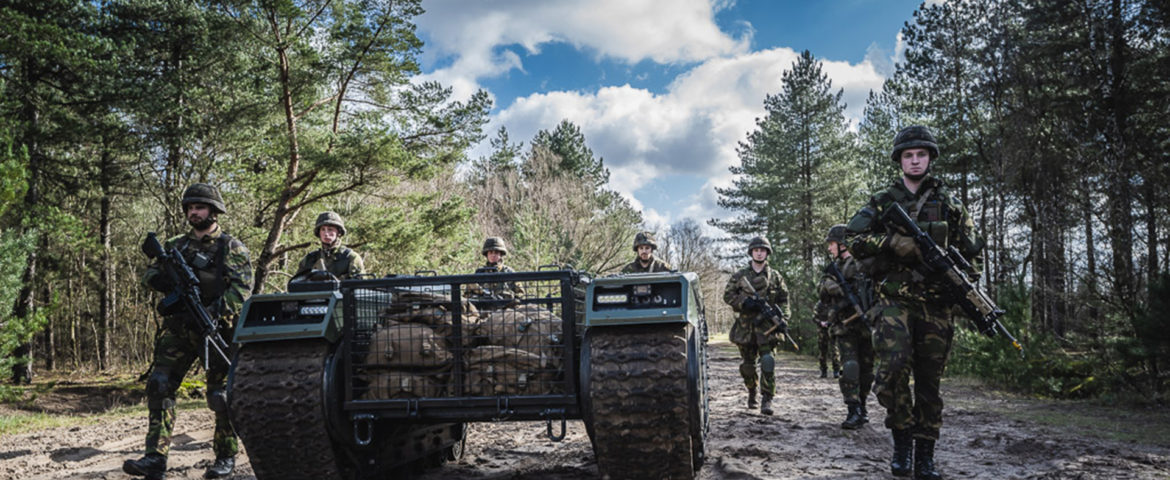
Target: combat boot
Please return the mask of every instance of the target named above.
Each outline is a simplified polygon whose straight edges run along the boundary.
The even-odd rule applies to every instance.
[[[904,477],[908,476],[912,473],[913,453],[914,448],[912,435],[910,429],[896,429],[892,431],[894,443],[894,452],[890,464],[892,475],[899,477]]]
[[[764,415],[771,415],[774,413],[772,407],[771,409],[772,396],[767,394],[763,394],[761,403],[760,408],[760,412]]]
[[[942,480],[941,474],[936,471],[933,458],[935,444],[935,440],[915,439],[914,480]]]
[[[838,368],[833,370],[833,378],[836,379],[840,378],[841,374],[841,370]]]
[[[827,370],[825,367],[821,367],[820,372],[820,378],[827,378]]]
[[[859,405],[859,413],[863,424],[869,422],[867,408],[864,402]]]
[[[129,475],[143,476],[148,480],[163,480],[165,475],[166,467],[166,457],[160,454],[154,453],[150,453],[137,460],[126,460],[123,465],[123,471]]]
[[[847,404],[848,412],[846,420],[841,424],[841,428],[851,430],[857,429],[867,422],[866,418],[861,415],[862,407],[856,404]]]
[[[748,401],[747,405],[748,409],[754,410],[758,405],[756,398],[756,388],[749,388],[749,394]]]
[[[218,457],[211,466],[206,469],[204,476],[207,479],[212,479],[224,477],[230,475],[234,468],[234,456],[228,456],[226,457]]]

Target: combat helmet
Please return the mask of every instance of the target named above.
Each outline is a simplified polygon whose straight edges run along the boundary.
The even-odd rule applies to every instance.
[[[766,238],[757,236],[755,237],[749,242],[747,250],[749,255],[751,255],[751,251],[756,248],[764,248],[770,256],[773,251],[770,242]]]
[[[501,252],[502,256],[507,256],[507,249],[504,240],[500,237],[489,237],[485,239],[481,253],[481,255],[485,255],[490,251],[495,250]]]
[[[644,245],[649,245],[653,250],[657,250],[658,246],[652,233],[648,232],[638,232],[634,238],[633,249],[636,252],[639,246]]]
[[[894,139],[891,160],[896,164],[900,164],[900,156],[902,151],[911,148],[924,148],[928,150],[932,161],[939,156],[939,150],[935,138],[929,128],[923,126],[915,125],[904,128],[898,132]]]
[[[833,242],[844,243],[847,225],[843,224],[836,224],[831,227],[828,231],[828,233],[824,241],[827,242]]]
[[[314,235],[319,237],[321,227],[327,225],[333,226],[338,229],[339,237],[346,235],[346,229],[342,217],[337,213],[330,211],[320,213],[315,221]]]
[[[183,194],[181,203],[184,208],[188,205],[194,203],[203,203],[209,205],[214,212],[221,214],[226,214],[226,207],[219,192],[214,186],[204,183],[195,183],[186,188]]]

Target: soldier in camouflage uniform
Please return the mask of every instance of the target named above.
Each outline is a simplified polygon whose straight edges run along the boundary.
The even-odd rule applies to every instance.
[[[830,322],[814,315],[813,321],[817,329],[818,337],[818,359],[820,370],[820,378],[828,378],[828,367],[831,363],[834,380],[839,378],[841,370],[840,365],[840,358],[837,346],[833,340],[830,328]]]
[[[503,239],[499,237],[487,237],[481,250],[481,254],[485,257],[486,261],[485,265],[477,269],[475,273],[506,273],[515,272],[512,268],[503,264],[503,259],[507,254],[507,248]],[[500,299],[512,299],[520,297],[524,292],[523,287],[515,282],[504,283],[470,284],[468,288],[471,295],[489,297]]]
[[[218,190],[208,184],[196,183],[187,188],[182,199],[184,213],[192,229],[188,234],[174,237],[165,242],[165,249],[176,247],[200,281],[202,300],[211,315],[219,320],[224,338],[231,339],[232,324],[252,289],[252,269],[248,251],[243,243],[222,231],[217,222],[217,215],[227,212]],[[160,334],[156,342],[152,367],[146,384],[149,418],[145,457],[137,460],[127,460],[122,467],[126,473],[145,476],[149,480],[164,478],[175,418],[175,394],[191,365],[204,351],[204,339],[189,312],[183,311],[165,316]],[[221,359],[211,358],[206,380],[208,405],[215,413],[216,420],[212,446],[217,459],[205,472],[205,478],[217,478],[229,475],[234,467],[234,457],[238,450],[237,439],[228,418],[225,383],[228,367]],[[168,293],[175,287],[156,261],[147,268],[142,283],[158,291]]]
[[[756,408],[756,388],[758,379],[761,393],[760,412],[766,415],[772,415],[771,401],[775,392],[775,363],[773,351],[781,339],[779,332],[787,328],[778,328],[775,333],[764,335],[773,325],[761,315],[767,302],[779,306],[785,319],[789,318],[788,295],[786,285],[780,273],[767,265],[767,258],[773,251],[767,239],[757,236],[747,245],[751,260],[748,265],[731,276],[725,288],[723,299],[738,314],[729,336],[730,340],[737,345],[741,358],[740,371],[749,394],[748,409]],[[751,288],[745,287],[740,279],[745,279]],[[757,362],[761,371],[758,377],[756,369]]]
[[[300,263],[298,270],[293,279],[308,275],[315,270],[328,272],[340,280],[360,277],[365,274],[364,263],[362,257],[352,250],[341,245],[341,239],[347,232],[342,219],[337,213],[326,211],[317,216],[314,233],[321,242],[320,248],[307,253]]]
[[[622,268],[621,273],[625,274],[632,273],[642,273],[667,272],[672,270],[671,266],[664,261],[656,257],[654,254],[658,247],[653,236],[650,232],[640,232],[635,236],[633,248],[637,255],[634,261]]]
[[[819,300],[814,309],[815,320],[827,324],[839,350],[844,373],[838,381],[847,409],[847,418],[840,426],[845,429],[856,429],[868,422],[866,403],[874,378],[874,354],[869,323],[861,319],[856,310],[846,298],[844,290],[835,277],[826,272],[818,285]],[[871,284],[861,271],[861,267],[845,247],[846,224],[832,226],[825,240],[831,260],[836,264],[864,309],[868,307],[867,300],[871,298]]]
[[[892,430],[895,445],[891,468],[895,476],[909,476],[912,467],[916,479],[937,479],[942,477],[935,469],[933,454],[941,425],[943,404],[939,394],[940,382],[953,337],[952,304],[946,300],[940,279],[921,274],[922,254],[915,242],[903,232],[888,230],[880,220],[890,206],[896,202],[942,247],[954,246],[974,267],[968,275],[977,280],[983,241],[976,233],[970,216],[942,182],[930,175],[930,168],[940,154],[932,133],[925,126],[910,126],[896,134],[891,159],[902,168],[902,177],[885,189],[871,196],[870,202],[851,219],[847,227],[853,238],[849,250],[861,261],[870,261],[880,300],[874,317],[873,342],[879,362],[875,391],[880,404],[887,409],[886,426]],[[914,379],[913,393],[909,383],[911,374]]]

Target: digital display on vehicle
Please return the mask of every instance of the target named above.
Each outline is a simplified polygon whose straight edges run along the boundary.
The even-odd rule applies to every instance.
[[[681,283],[653,283],[651,284],[644,284],[626,285],[606,288],[598,287],[595,291],[593,302],[595,310],[619,309],[662,308],[681,307],[682,297]]]
[[[312,324],[320,323],[329,312],[329,306],[326,300],[314,300],[310,301],[272,301],[254,302],[250,305],[246,322],[247,326],[266,326]]]

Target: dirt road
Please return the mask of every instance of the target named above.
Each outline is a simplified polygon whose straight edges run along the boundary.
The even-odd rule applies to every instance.
[[[987,390],[969,382],[944,378],[944,425],[936,459],[946,478],[1001,479],[1170,479],[1170,414],[1158,408],[1121,408],[1028,399]],[[728,344],[712,347],[712,432],[708,444],[709,458],[700,475],[700,479],[862,479],[889,478],[887,462],[891,447],[888,431],[881,424],[882,413],[871,397],[871,415],[876,421],[857,431],[839,429],[844,412],[835,381],[816,377],[813,363],[806,357],[782,356],[778,366],[776,412],[771,418],[742,408],[745,397],[737,370],[738,358]],[[65,427],[0,438],[0,479],[129,479],[119,470],[122,460],[140,455],[146,426],[144,415],[79,427]],[[423,474],[422,479],[595,479],[597,472],[587,436],[581,422],[570,422],[567,438],[557,444],[546,439],[543,423],[474,424],[469,434],[468,449],[462,461]],[[168,478],[197,479],[210,462],[211,414],[205,409],[180,411]],[[246,457],[242,455],[235,479],[253,479]]]

